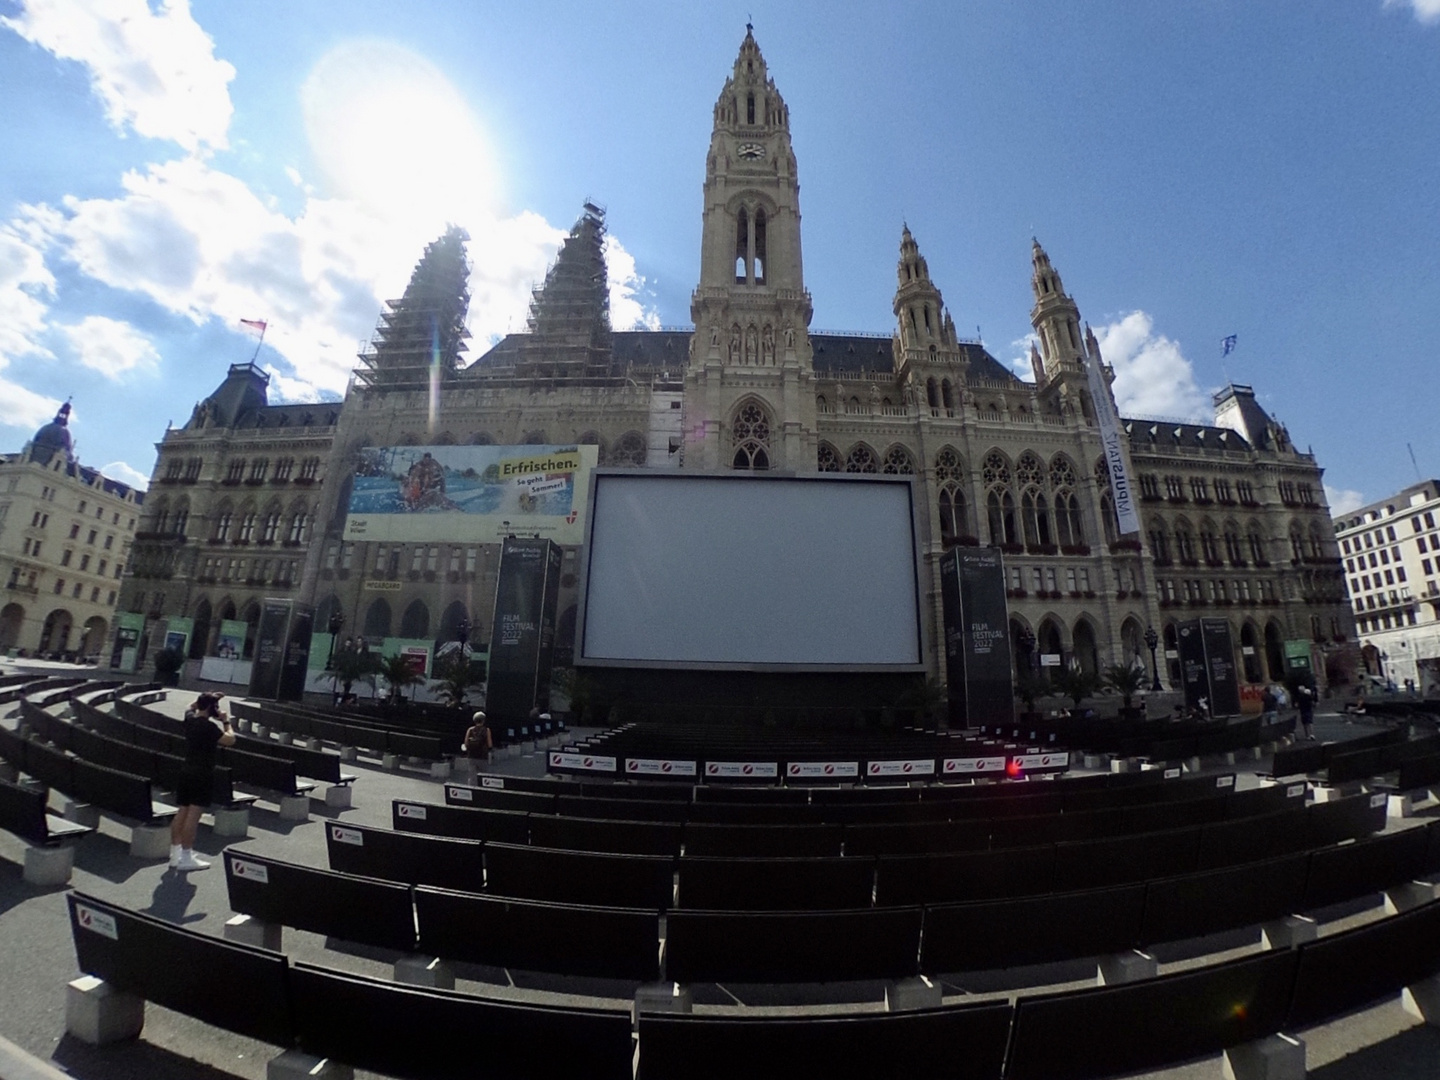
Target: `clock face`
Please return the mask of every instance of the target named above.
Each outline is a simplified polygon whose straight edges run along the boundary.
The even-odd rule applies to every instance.
[[[737,153],[741,158],[749,160],[757,160],[762,159],[765,155],[765,149],[762,144],[754,143],[743,143],[738,146]]]

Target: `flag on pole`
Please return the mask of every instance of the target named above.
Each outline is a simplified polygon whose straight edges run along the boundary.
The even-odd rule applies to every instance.
[[[1228,355],[1235,350],[1238,339],[1238,335],[1232,334],[1224,338],[1222,344],[1222,358]]]
[[[267,328],[267,322],[263,320],[258,320],[240,319],[240,324],[259,331],[263,334]]]

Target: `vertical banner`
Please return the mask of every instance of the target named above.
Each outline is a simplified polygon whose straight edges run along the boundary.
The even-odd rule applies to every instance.
[[[249,692],[250,696],[274,699],[278,698],[286,656],[293,602],[285,599],[267,598],[263,603],[257,630]]]
[[[1232,716],[1241,714],[1240,690],[1234,658],[1234,645],[1228,620],[1215,618],[1201,619],[1201,636],[1205,651],[1208,680],[1211,694],[1211,714],[1215,716]]]
[[[1089,388],[1098,428],[1110,477],[1119,534],[1140,533],[1141,525],[1129,476],[1125,437],[1115,410],[1112,396],[1101,369],[1098,348],[1087,345],[1085,365]]]
[[[276,696],[278,700],[302,701],[306,685],[309,651],[313,625],[313,609],[308,605],[292,603],[290,617],[286,632],[284,654]]]
[[[494,721],[524,721],[548,686],[539,682],[543,669],[547,682],[552,658],[560,557],[559,549],[549,539],[510,538],[505,539],[498,573],[486,694],[487,712]]]
[[[1177,625],[1178,657],[1181,669],[1181,680],[1187,705],[1209,713],[1213,703],[1201,624],[1199,620],[1190,620]]]
[[[193,619],[185,617],[169,617],[167,621],[163,647],[177,651],[188,658],[190,640],[193,633]]]
[[[216,643],[216,657],[227,660],[238,660],[242,659],[244,645],[247,634],[248,626],[245,622],[238,620],[222,620]]]
[[[949,716],[952,727],[973,727],[985,724],[1004,724],[1014,722],[1012,667],[1003,566],[999,549],[955,547],[941,559],[940,571],[949,700]]]
[[[144,629],[145,617],[141,612],[122,612],[116,614],[116,630],[110,665],[113,670],[124,673],[134,673],[138,666],[138,648],[140,639]]]

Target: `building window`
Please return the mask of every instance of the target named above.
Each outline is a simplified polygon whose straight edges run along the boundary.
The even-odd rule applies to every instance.
[[[225,480],[229,483],[238,483],[243,479],[246,463],[244,459],[235,459],[228,463]]]
[[[240,543],[250,543],[254,537],[256,515],[255,511],[246,511],[241,519],[236,540]]]
[[[286,481],[290,480],[294,466],[294,459],[290,458],[284,458],[277,461],[274,477],[276,481]]]
[[[67,567],[70,565],[73,554],[73,550],[67,549],[62,554],[60,566]]]
[[[79,570],[83,572],[88,570],[91,557],[88,553],[82,556],[79,566]]]
[[[305,459],[301,466],[300,479],[312,481],[317,477],[319,465],[319,459],[315,457]]]
[[[736,413],[732,426],[732,444],[736,447],[732,459],[732,467],[738,469],[765,470],[770,468],[769,447],[770,421],[764,410],[754,402],[748,402]],[[853,469],[847,460],[846,471],[875,471],[873,453],[870,458],[871,467],[867,470]]]
[[[298,510],[292,517],[286,540],[291,544],[298,545],[304,541],[308,519],[308,513],[304,510]]]
[[[267,458],[258,458],[251,465],[249,479],[251,483],[258,483],[263,482],[268,471],[269,463]]]

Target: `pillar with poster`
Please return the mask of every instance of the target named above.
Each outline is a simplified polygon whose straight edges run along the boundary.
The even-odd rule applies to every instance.
[[[1241,711],[1233,643],[1228,621],[1223,619],[1198,619],[1180,623],[1177,627],[1178,649],[1186,704],[1210,716],[1237,716]]]
[[[1014,720],[1012,667],[1002,555],[997,549],[960,546],[946,553],[940,564],[942,604],[949,699],[949,722],[952,727],[972,727],[984,724],[1005,724]]]
[[[486,710],[493,723],[522,722],[534,708],[547,709],[553,650],[562,553],[560,547],[546,538],[505,538],[498,573],[486,692]]]
[[[280,700],[300,700],[303,695],[313,617],[313,608],[285,598],[267,598],[263,603],[257,631],[249,690],[250,696]]]

